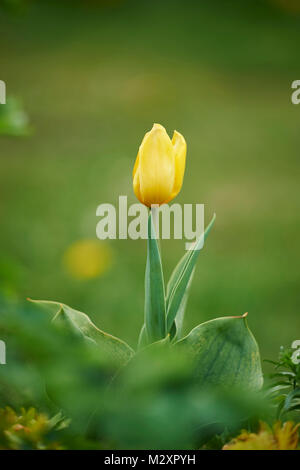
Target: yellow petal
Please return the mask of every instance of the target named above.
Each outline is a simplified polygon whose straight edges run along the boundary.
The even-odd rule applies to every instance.
[[[185,139],[181,134],[176,131],[174,131],[172,142],[173,147],[174,151],[175,161],[175,176],[173,189],[170,198],[165,202],[169,202],[177,196],[181,189],[183,182],[186,160],[186,152],[187,148]]]
[[[152,129],[144,138],[139,150],[139,164],[138,162],[139,173],[140,193],[145,205],[150,206],[153,204],[163,204],[170,196],[174,187],[175,175],[175,162],[173,145],[164,127],[155,123]]]
[[[139,151],[134,165],[133,172],[133,186],[134,192],[137,198],[140,202],[144,204],[144,201],[141,195],[140,188],[139,169]],[[142,142],[142,144],[145,139],[150,132],[147,132],[144,137]]]
[[[135,195],[139,201],[143,204],[144,204],[144,200],[142,197],[140,189],[139,167],[139,154],[138,154],[134,168],[133,173],[133,187]]]
[[[185,169],[186,159],[186,152],[187,148],[185,139],[181,134],[174,130],[174,136],[173,134],[172,142],[175,154],[175,179],[174,186],[173,190],[175,194],[174,197],[178,194],[181,189],[183,181]]]
[[[288,421],[281,426],[280,422],[275,423],[274,427],[273,427],[275,439],[276,439],[278,448],[280,450],[294,450],[297,448],[299,439],[298,436],[298,431],[300,424],[296,425],[292,422]]]
[[[134,165],[133,172],[133,178],[134,178],[139,166],[139,152],[138,152],[136,160]]]
[[[139,165],[139,152],[138,152],[136,160],[134,165],[133,172],[133,179],[134,177]],[[150,133],[150,131],[146,133],[142,141],[142,142],[141,146],[142,145],[144,141]]]

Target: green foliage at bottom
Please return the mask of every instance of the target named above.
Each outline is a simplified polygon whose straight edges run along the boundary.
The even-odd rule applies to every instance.
[[[43,450],[47,449],[58,450],[63,448],[59,441],[59,430],[61,430],[69,423],[59,414],[50,419],[45,413],[38,413],[36,409],[32,408],[27,409],[21,408],[20,412],[18,413],[8,406],[3,409],[0,409],[0,449],[5,450],[9,449],[14,450]]]
[[[53,417],[59,412],[71,419],[69,426],[60,432],[59,442],[66,448],[145,449],[197,449],[215,434],[229,428],[233,432],[238,432],[243,423],[258,413],[262,414],[267,408],[260,391],[242,391],[238,386],[227,388],[200,384],[188,352],[167,340],[153,344],[139,351],[123,366],[108,355],[103,355],[98,344],[85,340],[65,327],[62,322],[50,322],[50,318],[39,306],[28,302],[24,305],[0,299],[0,336],[7,345],[7,365],[0,367],[0,407],[11,406],[16,410],[23,406],[27,408],[33,406]]]

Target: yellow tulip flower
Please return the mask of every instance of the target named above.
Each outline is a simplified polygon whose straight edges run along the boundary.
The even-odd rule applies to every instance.
[[[163,125],[158,124],[154,124],[152,129],[145,136],[140,146],[133,171],[133,184],[134,192],[139,201],[149,207],[152,205],[159,205],[170,202],[180,191],[182,186],[185,168],[186,152],[186,143],[184,137],[175,130],[171,141]]]

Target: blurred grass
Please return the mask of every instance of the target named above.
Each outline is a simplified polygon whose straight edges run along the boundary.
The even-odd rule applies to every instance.
[[[116,203],[120,194],[128,194],[130,202],[135,202],[131,185],[131,173],[139,143],[153,122],[161,122],[170,132],[176,128],[185,135],[188,145],[187,169],[183,189],[176,202],[205,203],[207,221],[214,210],[217,214],[217,221],[199,261],[187,310],[186,329],[215,316],[239,314],[249,310],[249,324],[259,343],[263,357],[276,357],[280,344],[288,345],[299,336],[299,260],[298,236],[300,223],[299,170],[299,108],[290,103],[291,82],[299,77],[298,45],[300,38],[300,17],[283,2],[260,1],[196,2],[190,1],[125,1],[103,6],[93,2],[36,2],[17,15],[0,11],[0,26],[3,39],[0,56],[0,78],[6,81],[7,91],[21,97],[35,132],[26,139],[1,138],[0,165],[1,258],[5,259],[5,269],[0,270],[0,279],[7,290],[6,266],[18,267],[18,276],[11,276],[11,288],[23,297],[59,300],[88,313],[101,328],[121,337],[134,346],[143,320],[143,294],[146,246],[144,241],[110,241],[117,262],[101,278],[83,282],[70,278],[63,268],[62,259],[65,250],[78,239],[95,237],[97,205],[104,202]],[[163,242],[163,258],[168,276],[184,248],[183,242]]]

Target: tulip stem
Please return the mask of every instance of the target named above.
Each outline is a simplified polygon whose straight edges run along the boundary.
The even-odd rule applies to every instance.
[[[151,343],[158,341],[165,338],[166,330],[166,313],[165,292],[163,272],[159,247],[157,240],[158,229],[154,227],[154,216],[158,216],[157,209],[152,207],[148,220],[147,260],[145,278],[145,330],[142,334],[140,340],[140,344],[144,344],[144,341]]]
[[[152,217],[155,234],[154,234],[156,239],[159,240],[159,206],[157,205],[152,205],[151,208]]]

